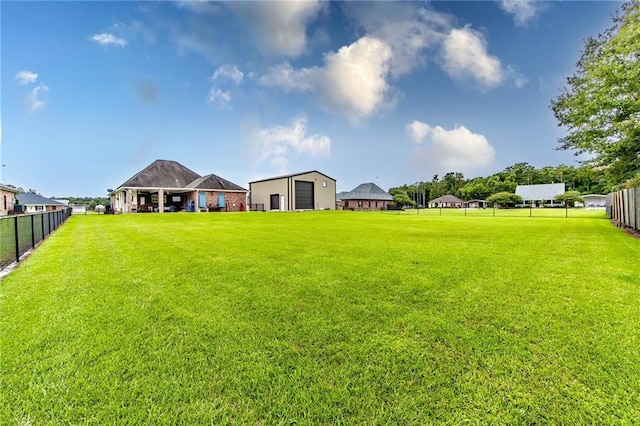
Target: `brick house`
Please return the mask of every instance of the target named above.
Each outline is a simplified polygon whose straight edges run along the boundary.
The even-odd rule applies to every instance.
[[[214,174],[202,176],[175,161],[157,160],[136,174],[110,193],[111,207],[115,212],[127,213],[144,212],[207,211],[226,211],[230,212],[245,211],[247,204],[246,200],[248,191],[240,186]]]
[[[445,195],[429,201],[428,206],[430,208],[462,208],[466,206],[466,202],[458,197],[448,194],[450,195]]]
[[[13,211],[15,203],[16,195],[18,191],[16,189],[0,184],[0,216],[4,216],[9,214],[9,212]]]
[[[349,192],[343,192],[338,195],[337,200],[339,207],[344,210],[359,210],[363,211],[372,210],[379,210],[384,209],[393,201],[393,197],[388,193],[374,183],[363,183]]]

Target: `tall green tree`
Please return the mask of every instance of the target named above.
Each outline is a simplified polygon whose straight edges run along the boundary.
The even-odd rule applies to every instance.
[[[614,24],[610,29],[594,38],[589,38],[578,62],[576,73],[567,79],[568,86],[563,89],[557,99],[553,100],[551,106],[559,125],[567,127],[569,134],[559,140],[559,150],[573,150],[576,154],[587,153],[593,155],[592,163],[606,167],[607,173],[616,183],[620,183],[634,175],[640,170],[640,0],[633,0],[623,5],[621,14],[614,18]]]

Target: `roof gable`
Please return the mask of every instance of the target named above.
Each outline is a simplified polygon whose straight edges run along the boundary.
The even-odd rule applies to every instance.
[[[547,184],[525,185],[518,185],[516,188],[515,194],[520,195],[524,201],[554,200],[557,195],[565,194],[565,183],[558,183],[556,184]]]
[[[0,190],[8,192],[13,192],[11,193],[17,194],[19,191],[15,188],[10,187],[5,185],[0,184]]]
[[[454,204],[461,203],[465,203],[463,200],[453,195],[446,195],[439,197],[430,201],[430,203],[450,203]]]
[[[392,201],[393,197],[388,193],[374,183],[363,183],[352,190],[352,191],[342,194],[340,199],[345,200],[353,199],[356,200],[375,200]]]
[[[157,160],[136,174],[118,188],[128,187],[151,188],[183,188],[201,176],[176,161],[164,160]]]
[[[310,171],[302,172],[284,175],[268,178],[253,181],[249,182],[249,184],[269,181],[298,176],[313,173],[317,173],[335,182],[336,180],[332,178],[327,175],[316,170],[312,170]]]
[[[238,185],[218,176],[213,174],[210,174],[199,178],[190,183],[187,187],[188,188],[207,190],[241,191],[247,192],[247,190]]]

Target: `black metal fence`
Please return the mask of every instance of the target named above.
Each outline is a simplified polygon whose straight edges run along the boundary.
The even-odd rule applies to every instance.
[[[265,205],[261,203],[259,204],[249,204],[249,211],[265,211],[264,206]]]
[[[624,189],[607,195],[606,204],[607,213],[617,226],[625,227],[637,230],[640,230],[640,188],[634,188],[630,189]]]
[[[19,215],[4,217],[0,218],[0,270],[14,262],[19,261],[20,257],[29,250],[33,248],[56,229],[70,217],[72,211],[70,207],[63,210],[31,214]]]

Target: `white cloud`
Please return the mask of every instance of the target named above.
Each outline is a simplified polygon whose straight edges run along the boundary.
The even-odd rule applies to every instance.
[[[14,79],[18,81],[21,84],[30,84],[35,82],[38,76],[38,74],[30,71],[20,71],[15,75]]]
[[[335,53],[330,53],[325,56],[325,65],[323,79],[323,89],[321,94],[330,107],[337,107],[348,117],[353,121],[357,121],[370,115],[383,105],[389,87],[387,76],[389,72],[391,56],[391,49],[387,44],[377,39],[369,37],[363,37],[351,45],[342,47]]]
[[[438,45],[451,27],[451,17],[447,15],[410,3],[388,2],[353,2],[347,4],[348,11],[356,21],[365,31],[367,35],[383,41],[390,46],[392,51],[391,68],[391,74],[395,77],[411,72],[414,68],[425,64],[427,57],[425,51]]]
[[[221,80],[229,80],[235,84],[235,85],[239,85],[243,81],[244,73],[238,69],[235,65],[226,64],[218,68],[210,78],[212,81]]]
[[[210,90],[206,100],[210,104],[214,104],[223,107],[229,106],[230,102],[231,102],[232,96],[230,91],[224,91],[219,88],[214,86]]]
[[[45,104],[45,102],[39,98],[49,91],[49,87],[48,87],[42,83],[40,83],[28,93],[25,99],[25,102],[31,111],[34,112],[42,108]]]
[[[298,69],[294,69],[287,61],[279,65],[272,67],[262,76],[258,79],[258,83],[265,86],[273,86],[278,87],[286,91],[303,91],[301,92],[313,91],[317,83],[316,81],[320,70],[316,67]]]
[[[371,115],[385,104],[385,98],[390,86],[387,80],[389,72],[391,56],[391,49],[386,43],[371,37],[363,37],[350,45],[341,47],[337,52],[331,52],[325,55],[323,67],[313,67],[296,70],[286,63],[270,69],[258,82],[264,85],[278,86],[286,90],[309,91],[316,92],[324,106],[331,110],[337,109],[339,113],[356,122]]]
[[[231,89],[227,86],[232,85],[238,86],[243,80],[245,74],[234,65],[227,64],[218,68],[209,79],[210,80],[217,83],[211,88],[207,97],[207,103],[217,105],[223,107],[228,107],[230,104],[233,96]],[[226,82],[227,90],[222,89]]]
[[[408,134],[414,142],[418,143],[422,142],[429,132],[431,128],[428,124],[422,122],[415,120],[405,126]]]
[[[433,127],[428,124],[415,120],[407,125],[407,129],[415,142],[420,143],[426,139],[427,144],[421,144],[415,148],[411,154],[411,164],[423,170],[427,170],[431,172],[444,173],[452,171],[466,173],[486,168],[494,163],[495,155],[495,150],[483,135],[474,133],[463,126],[457,126],[450,130],[437,126]],[[418,129],[414,134],[413,129]]]
[[[231,2],[227,3],[230,9],[239,15],[243,20],[247,22],[255,33],[257,43],[265,53],[273,55],[291,57],[298,57],[305,51],[307,44],[306,25],[315,18],[322,8],[322,3],[318,0],[290,0],[287,1]]]
[[[530,0],[500,0],[500,8],[513,16],[516,25],[521,26],[526,26],[531,21],[546,7],[544,3],[540,1]]]
[[[284,169],[288,163],[288,157],[292,150],[296,155],[305,154],[309,154],[313,156],[325,156],[329,155],[331,146],[331,141],[329,137],[319,134],[307,135],[307,119],[304,117],[298,117],[292,121],[291,126],[280,126],[264,129],[259,128],[254,131],[252,137],[252,144],[259,163],[267,161],[272,165],[280,169]]]
[[[91,40],[94,41],[103,46],[112,45],[123,47],[128,43],[124,38],[119,38],[109,33],[99,33],[101,34],[96,34],[90,37]]]
[[[505,72],[501,63],[497,57],[489,55],[487,51],[487,44],[482,34],[472,29],[468,25],[460,29],[452,29],[444,41],[441,54],[443,68],[454,79],[465,82],[473,82],[483,90],[489,90],[501,84],[505,77]]]

